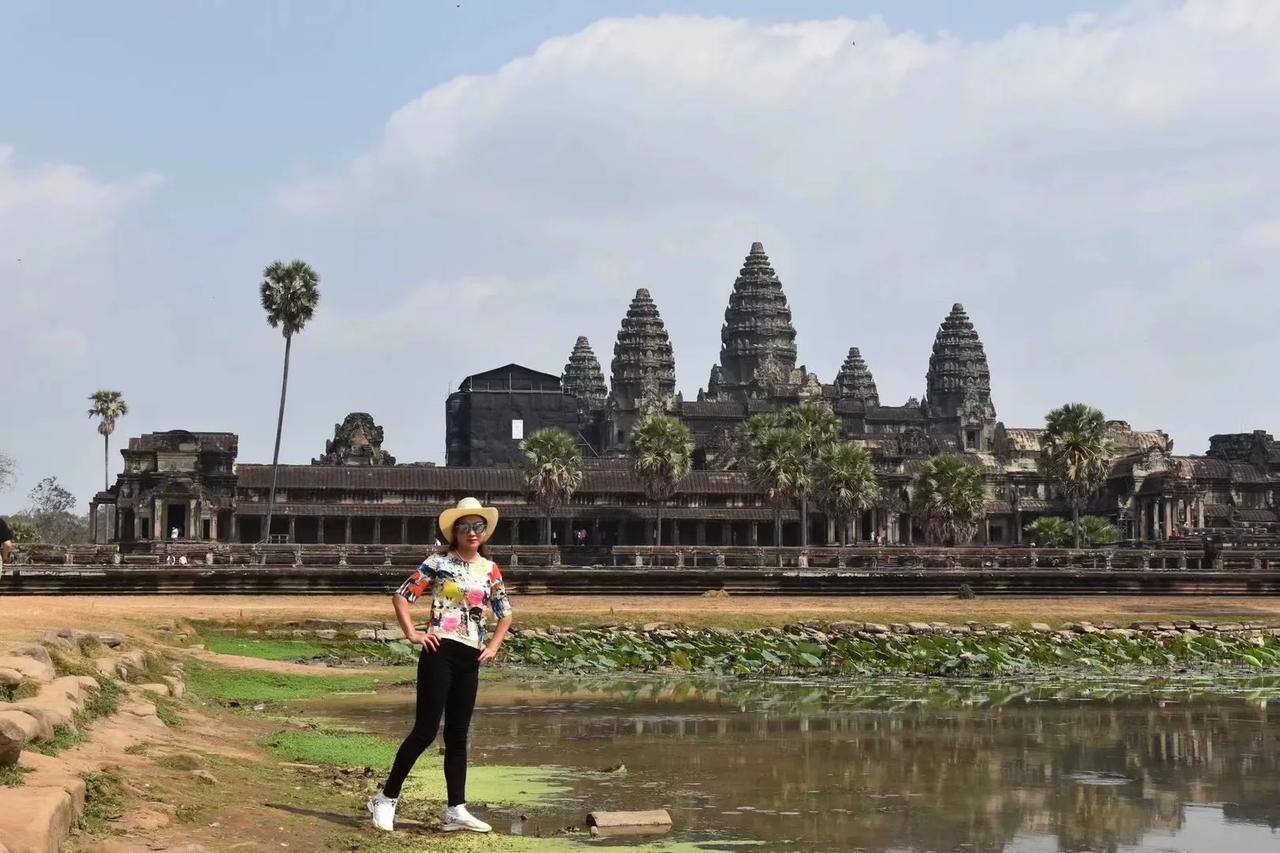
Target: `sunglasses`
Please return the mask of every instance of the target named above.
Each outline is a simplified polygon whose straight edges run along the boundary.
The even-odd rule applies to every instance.
[[[463,521],[456,522],[453,527],[455,534],[460,535],[467,535],[470,531],[478,535],[482,535],[487,528],[486,522],[482,520],[476,522],[470,523]]]

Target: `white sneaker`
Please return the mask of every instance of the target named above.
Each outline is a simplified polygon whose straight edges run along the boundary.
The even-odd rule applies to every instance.
[[[372,822],[377,829],[393,832],[396,807],[398,800],[386,797],[380,790],[377,795],[368,801],[366,805],[368,811],[372,817]]]
[[[488,824],[471,815],[467,810],[464,803],[462,805],[447,807],[444,822],[442,829],[447,832],[465,830],[482,833],[488,833],[493,828]]]

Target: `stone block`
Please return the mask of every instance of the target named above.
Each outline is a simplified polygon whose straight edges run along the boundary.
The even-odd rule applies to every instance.
[[[64,695],[78,706],[83,704],[84,696],[84,689],[78,679],[72,676],[65,676],[57,678],[49,684],[42,688],[41,693],[47,692],[57,695]]]
[[[26,644],[11,648],[6,654],[13,656],[19,656],[32,658],[52,667],[53,663],[48,651],[44,646],[37,644]]]
[[[31,726],[22,726],[10,718],[22,715],[11,714],[0,714],[0,767],[11,765],[17,762],[23,747],[29,738],[28,731]]]
[[[323,640],[336,640],[338,633],[336,629],[319,629],[314,632],[316,637]]]
[[[101,689],[97,679],[90,676],[68,676],[76,681],[80,685],[82,693],[86,698],[91,694],[95,693]]]
[[[60,693],[47,693],[43,691],[37,697],[13,703],[14,708],[43,719],[48,722],[50,726],[71,725],[76,708],[72,701]]]
[[[68,793],[60,788],[23,786],[18,788],[0,788],[0,845],[6,846],[11,853],[56,853],[67,836],[73,819],[72,799]]]
[[[145,664],[145,656],[143,652],[135,649],[122,653],[119,657],[119,662],[132,669],[143,669]]]
[[[11,737],[13,732],[20,732],[23,742],[25,742],[42,738],[42,728],[36,718],[23,712],[15,710],[8,710],[5,705],[0,707],[0,730],[0,739],[3,739],[5,730],[9,732]]]
[[[147,683],[137,685],[138,689],[148,693],[166,697],[171,695],[169,685],[161,683]]]
[[[405,636],[402,630],[399,627],[379,630],[375,634],[376,639],[385,642],[390,642],[404,640]]]
[[[377,638],[378,629],[367,629],[361,629],[356,631],[356,638],[360,640],[376,640]]]
[[[1039,622],[1029,624],[1030,630],[1037,633],[1051,633],[1053,629],[1048,623]]]
[[[176,698],[182,698],[185,693],[185,686],[182,680],[172,676],[164,676],[163,680],[170,690],[170,695]]]
[[[19,672],[23,677],[43,683],[50,682],[56,677],[56,673],[51,663],[43,662],[31,657],[15,655],[0,656],[0,669],[9,669]]]
[[[23,675],[16,670],[7,668],[0,668],[0,686],[4,686],[13,687],[19,685],[23,679]]]
[[[67,639],[60,636],[55,631],[45,631],[40,635],[39,640],[40,644],[46,647],[52,647],[67,651],[71,651],[76,647]]]
[[[60,788],[70,796],[74,815],[78,816],[84,810],[86,794],[86,784],[79,774],[65,762],[57,758],[33,752],[25,752],[22,756],[19,765],[31,771],[24,776],[24,784],[29,787],[50,788]]]
[[[930,634],[934,633],[934,629],[929,623],[921,622],[910,622],[907,626],[911,634]]]
[[[30,740],[39,739],[47,740],[53,737],[53,729],[52,725],[45,716],[18,708],[14,705],[8,703],[0,705],[0,714],[18,714],[30,721],[30,723],[25,723],[20,720],[14,720],[20,725],[34,727],[35,733]]]

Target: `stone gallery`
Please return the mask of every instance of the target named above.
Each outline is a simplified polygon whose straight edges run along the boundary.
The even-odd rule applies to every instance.
[[[469,376],[446,401],[446,465],[400,464],[383,448],[383,431],[368,413],[349,414],[311,465],[280,465],[271,534],[276,540],[303,543],[431,543],[438,512],[472,494],[503,511],[495,543],[537,543],[539,512],[521,484],[519,441],[537,429],[556,426],[576,437],[588,463],[583,485],[553,519],[558,544],[575,543],[582,530],[592,546],[652,544],[655,511],[625,469],[629,430],[649,412],[666,412],[685,422],[695,435],[694,469],[663,513],[662,542],[706,546],[799,544],[799,512],[783,511],[783,542],[773,543],[773,509],[732,466],[735,429],[751,415],[816,402],[837,413],[846,439],[864,444],[876,463],[882,499],[854,522],[855,539],[908,545],[920,540],[920,530],[908,511],[910,484],[922,461],[938,453],[965,453],[986,473],[986,520],[976,539],[983,544],[1019,544],[1024,526],[1040,515],[1069,515],[1069,508],[1038,470],[1042,429],[1007,427],[997,419],[983,344],[963,306],[956,303],[939,325],[928,364],[923,398],[883,406],[870,368],[855,346],[830,384],[797,363],[796,335],[783,286],[760,242],[753,245],[733,286],[721,331],[721,356],[695,400],[676,392],[674,354],[658,307],[648,290],[638,289],[616,333],[609,384],[586,337],[577,338],[560,377],[513,363]],[[1163,540],[1212,529],[1276,528],[1280,485],[1280,444],[1264,431],[1212,436],[1205,456],[1176,455],[1165,432],[1133,430],[1123,421],[1108,423],[1114,456],[1108,481],[1086,510],[1111,520],[1128,540]],[[177,537],[236,542],[262,541],[271,466],[238,462],[235,434],[170,431],[133,438],[123,453],[126,468],[112,488],[95,496],[94,506],[115,506],[110,530],[95,530],[97,540],[126,541]],[[816,511],[809,514],[810,544],[835,543],[835,524]]]

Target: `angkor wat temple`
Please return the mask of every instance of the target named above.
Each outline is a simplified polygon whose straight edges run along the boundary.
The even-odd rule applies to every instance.
[[[855,346],[829,384],[797,363],[796,332],[782,284],[761,244],[754,243],[734,283],[721,332],[720,359],[693,401],[676,391],[674,350],[650,291],[638,289],[616,334],[609,384],[586,337],[579,337],[560,376],[512,364],[468,376],[446,402],[446,466],[400,465],[382,448],[383,432],[366,413],[350,414],[312,465],[282,465],[271,534],[297,542],[430,542],[434,516],[468,493],[500,506],[504,518],[496,542],[535,542],[538,510],[525,495],[518,472],[520,439],[541,427],[559,427],[576,436],[588,460],[588,475],[571,503],[557,513],[556,536],[564,544],[583,530],[592,545],[652,543],[653,510],[624,469],[629,430],[648,412],[666,412],[686,422],[695,436],[694,470],[664,513],[663,542],[710,546],[772,544],[772,510],[732,466],[734,430],[751,415],[811,401],[828,407],[840,417],[845,439],[862,443],[873,454],[883,499],[855,522],[853,535],[863,542],[882,535],[887,543],[913,543],[921,532],[908,511],[910,482],[922,461],[944,451],[969,455],[987,475],[987,519],[976,540],[993,544],[1019,544],[1024,526],[1036,517],[1070,512],[1038,469],[1042,428],[1009,428],[997,420],[984,346],[963,306],[956,303],[938,327],[921,398],[883,406],[871,370]],[[1115,522],[1125,539],[1165,540],[1220,528],[1277,530],[1280,477],[1280,444],[1264,430],[1213,436],[1204,456],[1177,456],[1166,433],[1109,423],[1114,458],[1110,477],[1087,510]],[[125,451],[126,471],[95,503],[118,505],[115,538],[161,538],[177,526],[184,537],[245,541],[261,540],[270,465],[235,464],[235,435],[177,431],[134,438]],[[813,511],[808,541],[818,544],[837,540],[833,523]],[[786,512],[782,545],[799,543],[798,513]]]

